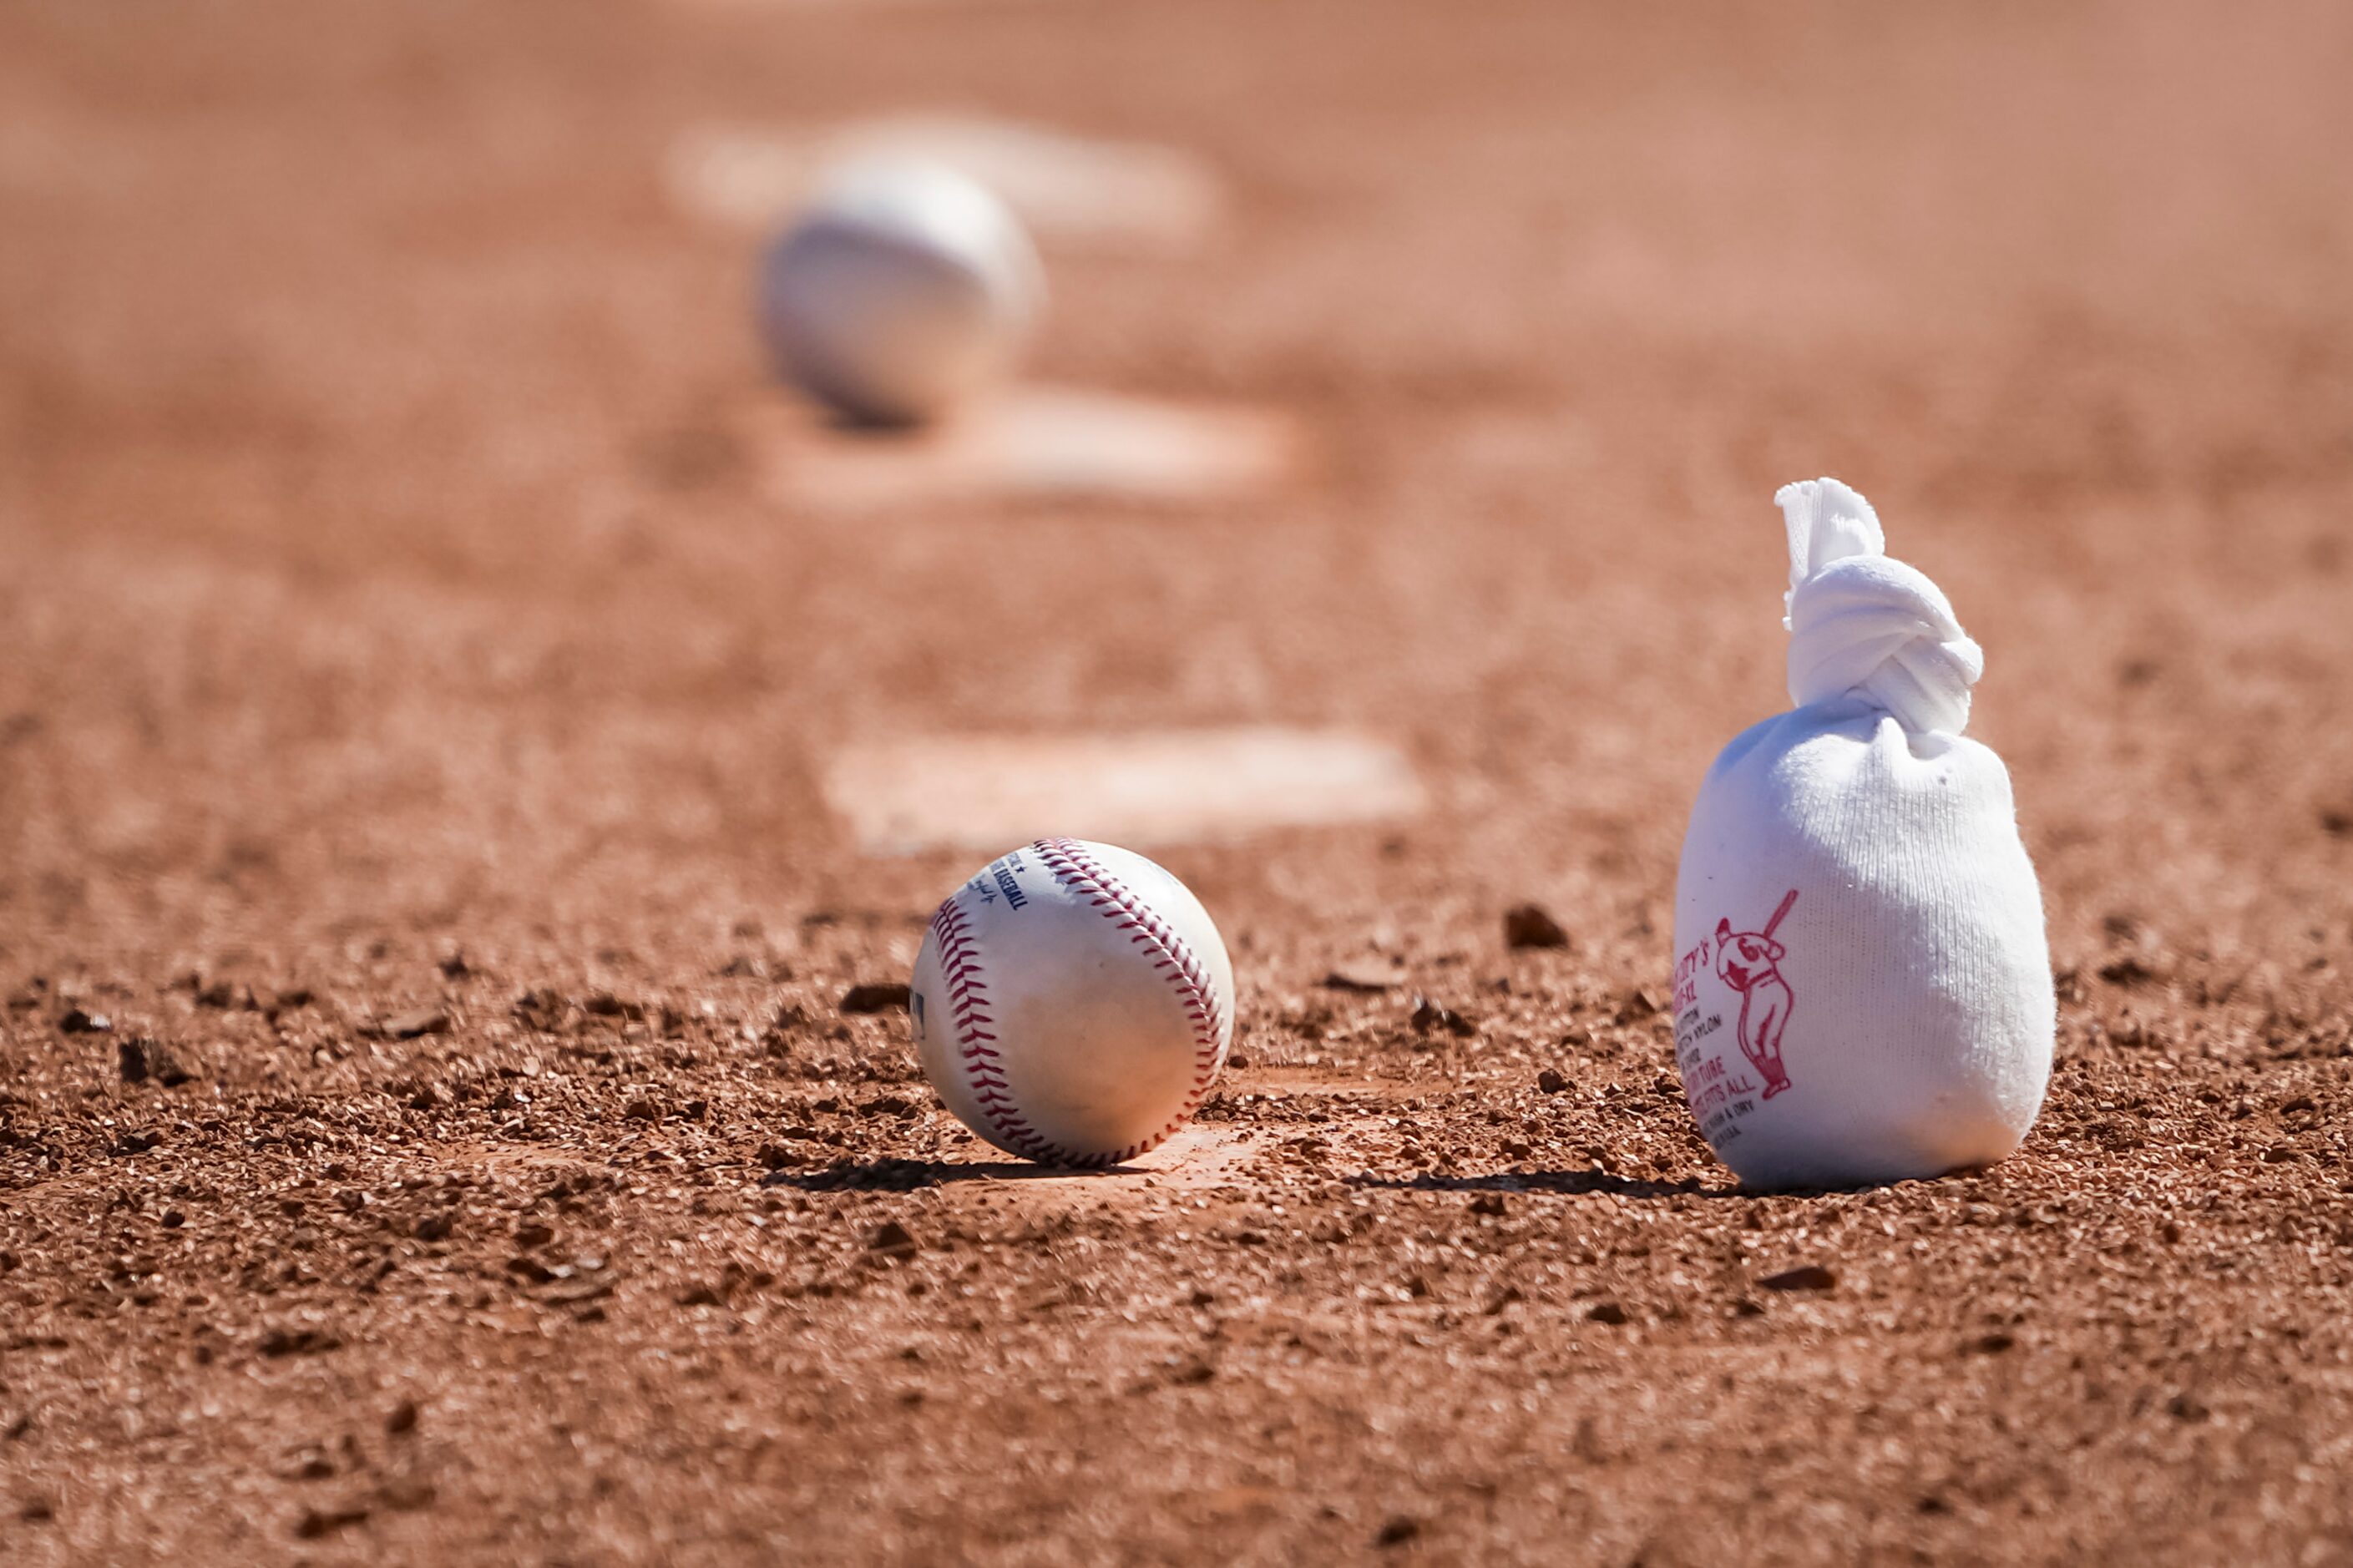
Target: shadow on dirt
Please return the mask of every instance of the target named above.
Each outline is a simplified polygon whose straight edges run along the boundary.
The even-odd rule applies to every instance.
[[[1578,1171],[1545,1171],[1454,1176],[1424,1173],[1409,1178],[1387,1177],[1367,1173],[1344,1178],[1348,1185],[1367,1189],[1446,1193],[1585,1195],[1605,1194],[1643,1200],[1684,1196],[1709,1198],[1755,1197],[1737,1186],[1709,1186],[1694,1179],[1666,1182],[1625,1177],[1597,1169]]]
[[[806,1191],[913,1191],[975,1181],[1012,1182],[1049,1179],[1152,1173],[1138,1166],[1124,1165],[1100,1169],[1053,1167],[1016,1161],[980,1163],[887,1159],[844,1163],[813,1171],[779,1170],[764,1176],[759,1184],[767,1188],[786,1187]]]

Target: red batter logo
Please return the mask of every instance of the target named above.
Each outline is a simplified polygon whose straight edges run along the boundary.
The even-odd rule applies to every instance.
[[[1743,996],[1736,1035],[1742,1053],[1767,1080],[1762,1098],[1766,1100],[1792,1087],[1781,1058],[1781,1040],[1794,1005],[1793,994],[1778,967],[1787,950],[1773,939],[1773,933],[1799,896],[1795,889],[1788,891],[1759,932],[1735,932],[1728,920],[1720,920],[1715,933],[1715,969],[1720,978]]]

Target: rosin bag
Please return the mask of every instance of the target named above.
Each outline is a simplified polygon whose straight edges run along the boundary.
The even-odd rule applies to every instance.
[[[1861,495],[1823,479],[1779,490],[1790,546],[1788,685],[1796,708],[1747,730],[1725,749],[1703,782],[1684,842],[1676,899],[1674,1006],[1678,1061],[1689,1104],[1717,1154],[1751,1187],[1843,1186],[1927,1176],[2001,1160],[2021,1142],[2043,1100],[2053,1052],[2055,1001],[2037,878],[2019,836],[2008,772],[1996,753],[1962,735],[1983,661],[1941,591],[1920,571],[1886,556],[1881,523]]]

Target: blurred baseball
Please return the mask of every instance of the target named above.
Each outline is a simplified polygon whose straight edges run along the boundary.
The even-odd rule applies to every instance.
[[[935,914],[913,969],[911,1003],[913,1033],[925,1073],[951,1111],[996,1147],[1044,1163],[1072,1166],[1113,1165],[1153,1149],[1183,1125],[1213,1084],[1230,1044],[1234,1011],[1230,961],[1210,917],[1184,884],[1149,859],[1114,847],[1071,839],[1044,839],[996,859],[953,894]]]
[[[936,418],[1008,371],[1034,323],[1044,297],[1042,270],[1032,244],[1011,211],[985,186],[942,164],[896,160],[851,164],[830,178],[765,256],[758,304],[764,337],[780,372],[807,392],[853,418],[879,423],[910,423]]]

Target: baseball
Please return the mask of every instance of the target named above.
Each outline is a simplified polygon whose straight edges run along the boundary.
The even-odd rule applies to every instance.
[[[1211,1087],[1229,1048],[1235,1013],[1229,957],[1208,914],[1183,883],[1149,859],[1115,847],[1071,839],[1043,839],[996,859],[956,890],[936,911],[913,971],[911,1006],[913,1035],[924,1071],[947,1107],[979,1136],[1000,1149],[1042,1163],[1083,1167],[1115,1165],[1157,1146],[1185,1123]]]
[[[759,287],[760,326],[777,368],[788,380],[846,416],[871,423],[904,424],[937,418],[1007,372],[1028,334],[1043,301],[1042,267],[1027,235],[1010,210],[987,188],[950,168],[918,161],[854,163],[831,177],[767,253]]]

